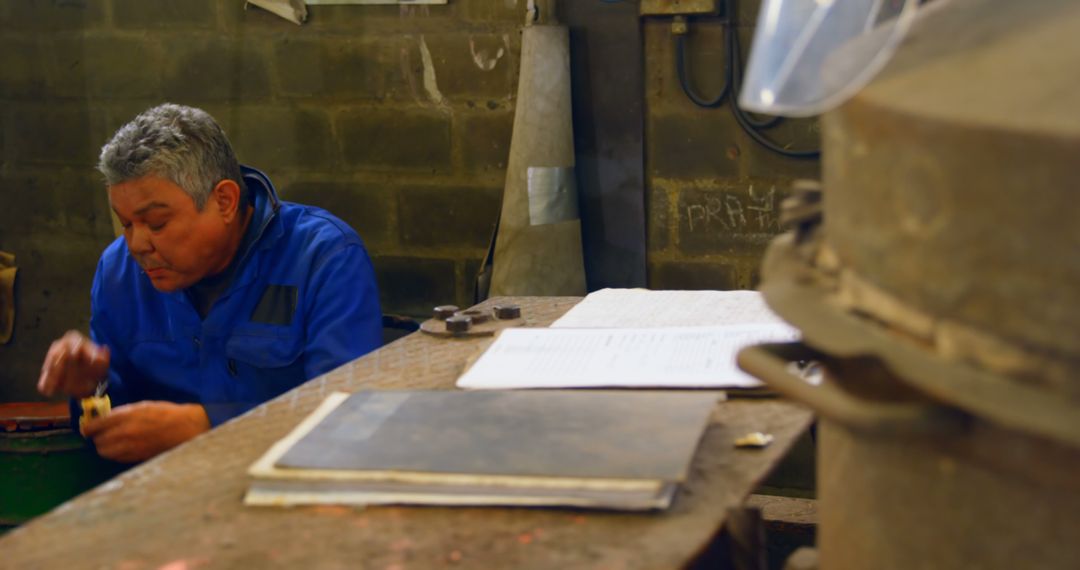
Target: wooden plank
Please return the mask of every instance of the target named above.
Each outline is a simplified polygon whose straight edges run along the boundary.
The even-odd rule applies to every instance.
[[[374,507],[367,508],[317,507],[286,509],[244,507],[240,501],[248,485],[247,467],[333,391],[361,389],[450,389],[468,357],[491,339],[443,339],[415,333],[314,380],[174,450],[140,466],[0,538],[3,568],[157,568],[169,564],[191,568],[392,568],[452,566],[456,568],[676,568],[692,562],[721,528],[727,509],[740,505],[811,421],[811,414],[796,404],[775,400],[732,400],[718,407],[691,467],[689,480],[667,512],[642,515],[557,509]],[[495,298],[484,304],[519,303],[528,326],[546,326],[580,299],[576,298]],[[765,450],[734,450],[732,440],[752,430],[772,433],[777,440]]]

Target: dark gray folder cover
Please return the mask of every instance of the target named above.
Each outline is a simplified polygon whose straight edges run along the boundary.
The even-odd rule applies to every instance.
[[[352,395],[280,458],[275,467],[336,470],[397,471],[456,474],[681,481],[719,394],[710,392],[545,390],[541,391],[488,391],[360,392]]]

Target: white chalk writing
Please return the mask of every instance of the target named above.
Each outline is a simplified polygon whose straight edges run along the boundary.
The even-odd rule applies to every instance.
[[[777,192],[775,186],[770,186],[767,190],[750,184],[743,192],[732,189],[704,193],[699,200],[685,205],[685,220],[690,232],[716,230],[754,232],[778,232],[780,228],[777,213]]]

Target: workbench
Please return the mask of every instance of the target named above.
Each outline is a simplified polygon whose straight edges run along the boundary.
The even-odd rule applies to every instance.
[[[688,480],[669,511],[633,514],[567,509],[394,507],[246,507],[240,502],[250,480],[246,472],[251,463],[334,391],[451,389],[466,360],[491,339],[441,339],[417,332],[313,380],[169,452],[136,467],[0,538],[0,568],[112,568],[128,570],[159,568],[170,570],[214,568],[371,568],[401,570],[410,568],[549,569],[578,568],[678,568],[698,562],[723,526],[729,509],[740,505],[810,423],[812,414],[797,404],[770,398],[734,398],[718,405],[695,456]],[[482,305],[511,302],[521,306],[527,326],[546,326],[579,301],[576,297],[493,298]],[[753,430],[773,434],[775,442],[765,449],[734,449],[732,440]]]

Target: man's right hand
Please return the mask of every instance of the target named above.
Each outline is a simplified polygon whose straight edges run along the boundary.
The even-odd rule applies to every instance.
[[[64,336],[53,342],[46,356],[37,387],[38,391],[45,396],[52,396],[59,393],[76,398],[83,398],[93,395],[98,382],[106,377],[109,369],[110,355],[107,347],[97,345],[79,331],[68,331]]]

